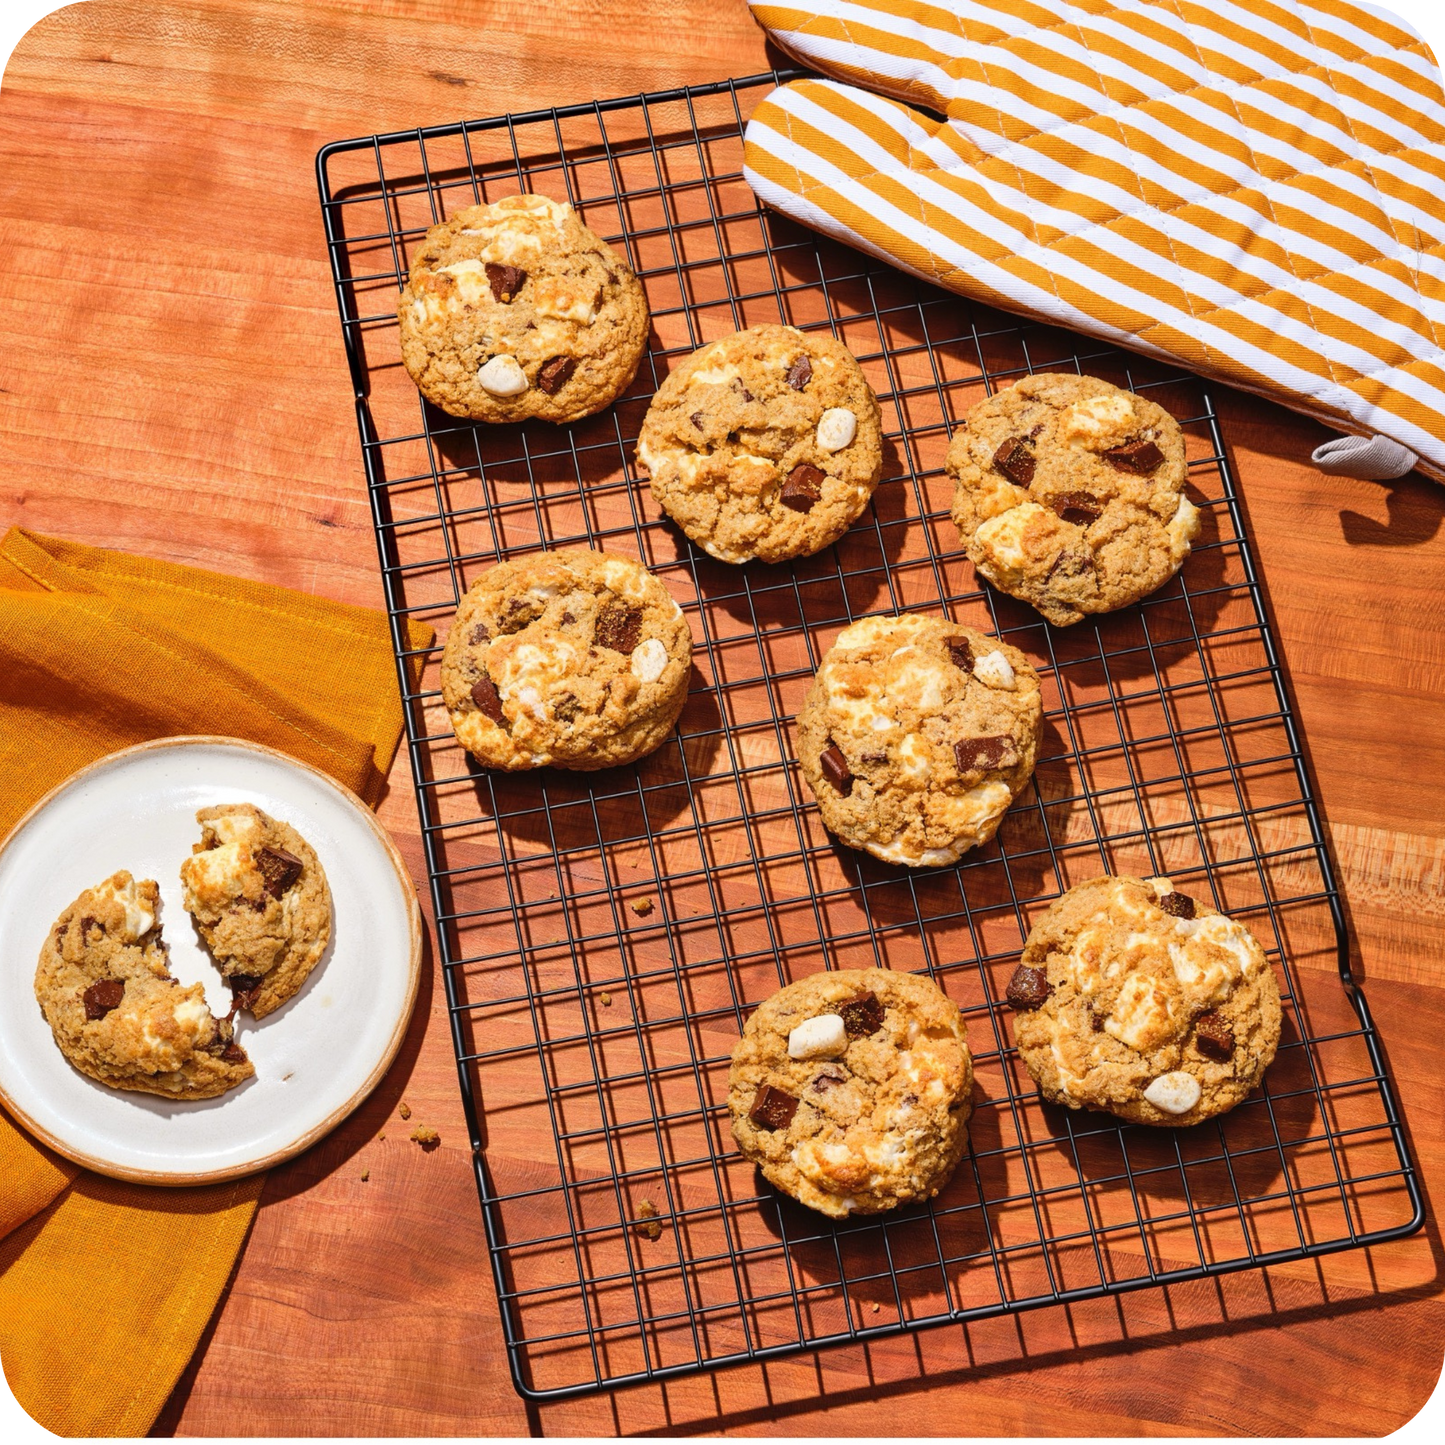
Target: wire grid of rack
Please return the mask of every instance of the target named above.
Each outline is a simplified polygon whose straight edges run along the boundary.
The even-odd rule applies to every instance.
[[[1343,918],[1214,408],[1199,382],[1078,337],[973,306],[761,210],[742,177],[742,125],[779,75],[337,143],[318,155],[318,178],[389,608],[459,1072],[511,1369],[519,1392],[540,1399],[1357,1247],[1414,1231],[1423,1208],[1370,1014],[1349,970]],[[1284,992],[1284,1039],[1260,1092],[1223,1119],[1183,1131],[1150,1130],[1042,1104],[1011,1046],[1003,990],[1032,920],[1065,888],[1104,871],[1158,875],[1247,921],[1265,944]],[[824,967],[924,970],[962,1007],[976,1063],[970,1153],[932,1204],[835,1225],[774,1193],[732,1147],[725,1107],[728,1056],[749,1009],[780,986]],[[1134,608],[1060,632],[1011,599],[979,587],[948,516],[951,487],[941,468],[951,427],[973,402],[1031,370],[1086,370],[1152,396],[1183,421],[1204,534],[1178,579]],[[1040,763],[993,843],[947,868],[909,873],[831,842],[794,762],[792,722],[818,660],[844,624],[871,611],[940,612],[1008,638],[1039,667],[1047,713]],[[638,556],[661,577],[690,620],[696,647],[691,693],[674,738],[636,766],[593,774],[496,775],[475,767],[453,739],[439,695],[439,644],[463,591],[495,561],[574,543]],[[574,426],[475,427],[423,404],[401,365],[394,308],[410,256],[428,227],[459,209],[524,189],[566,200],[627,258],[645,285],[654,316],[651,349],[622,401]],[[790,565],[728,567],[695,550],[663,516],[634,470],[633,446],[650,397],[669,368],[697,346],[748,325],[774,321],[833,331],[859,359],[882,403],[885,476],[866,515],[833,549]],[[437,647],[412,648],[408,619],[437,626]]]

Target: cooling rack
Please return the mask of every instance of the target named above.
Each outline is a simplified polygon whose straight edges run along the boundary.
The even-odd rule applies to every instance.
[[[518,1392],[543,1399],[1349,1249],[1410,1233],[1424,1220],[1420,1195],[1368,1006],[1351,973],[1339,899],[1214,406],[1200,382],[1079,337],[977,307],[762,211],[741,176],[743,123],[777,73],[702,87],[338,142],[318,154],[318,181],[396,654],[452,1030],[505,1339]],[[1032,920],[1067,887],[1105,871],[1160,875],[1248,922],[1266,946],[1284,993],[1283,1043],[1261,1091],[1226,1117],[1185,1131],[1148,1130],[1043,1104],[1014,1053],[1003,991]],[[978,1074],[969,1154],[932,1204],[836,1225],[775,1194],[732,1147],[724,1105],[729,1052],[750,1009],[783,984],[823,968],[873,966],[927,972],[963,1009]],[[992,844],[946,869],[909,873],[830,842],[796,766],[792,723],[819,658],[847,622],[873,611],[938,612],[1006,637],[1038,666],[1047,714],[1039,767]],[[1152,396],[1183,422],[1204,533],[1179,578],[1137,607],[1062,631],[977,582],[952,526],[943,460],[951,427],[974,402],[1029,371],[1083,370]],[[637,766],[592,774],[495,775],[475,767],[454,741],[440,700],[439,647],[465,588],[497,560],[576,543],[637,556],[660,576],[689,618],[697,648],[690,695],[674,738]],[[655,324],[636,382],[614,407],[574,426],[475,427],[423,404],[401,364],[395,310],[410,256],[428,227],[457,209],[524,189],[565,200],[627,257],[646,287]],[[885,474],[870,510],[833,549],[790,565],[728,567],[690,547],[637,479],[632,452],[649,399],[668,370],[695,347],[747,325],[776,321],[835,333],[858,357],[882,403]],[[436,647],[410,648],[408,618],[438,627]]]

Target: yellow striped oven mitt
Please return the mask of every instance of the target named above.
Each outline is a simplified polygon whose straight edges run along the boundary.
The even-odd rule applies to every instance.
[[[1322,470],[1382,479],[1418,469],[1445,481],[1445,390],[1439,329],[1445,321],[1445,105],[1438,68],[1422,38],[1381,8],[1355,0],[803,0],[750,7],[777,43],[827,79],[797,80],[770,93],[746,126],[745,175],[760,199],[775,210],[960,294],[1119,344],[1283,403],[1348,434],[1315,452]]]

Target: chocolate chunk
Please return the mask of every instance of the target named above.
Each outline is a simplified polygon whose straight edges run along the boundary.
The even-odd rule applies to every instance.
[[[1015,437],[1005,440],[995,451],[992,463],[994,467],[1020,486],[1027,486],[1033,479],[1035,472],[1035,460],[1023,437]]]
[[[820,765],[825,779],[843,796],[850,796],[854,779],[842,750],[835,744],[830,743],[820,756]]]
[[[966,674],[972,674],[975,660],[971,646],[966,638],[951,638],[947,645],[952,663]]]
[[[504,721],[504,714],[500,695],[494,681],[484,672],[471,689],[471,698],[477,709],[498,725],[502,725]]]
[[[1069,491],[1050,499],[1050,506],[1063,520],[1082,526],[1086,526],[1098,517],[1104,509],[1104,503],[1089,493],[1081,491]]]
[[[977,769],[987,769],[1016,766],[1020,758],[1012,738],[1007,735],[992,735],[960,740],[955,743],[955,752],[959,773],[965,773]]]
[[[604,606],[599,612],[595,626],[594,639],[596,645],[629,655],[639,644],[643,613],[641,607],[618,601],[613,601]]]
[[[869,1036],[882,1028],[885,1016],[884,1004],[870,991],[864,990],[838,1005],[838,1012],[843,1021],[846,1035],[850,1038],[860,1038]]]
[[[100,923],[93,916],[83,916],[80,922],[80,927],[81,935],[83,940],[88,936],[89,930],[93,927],[98,928],[102,934],[105,932],[104,925]]]
[[[821,1072],[811,1080],[809,1087],[813,1093],[825,1093],[846,1083],[846,1075],[830,1072]]]
[[[553,715],[556,720],[563,722],[571,721],[581,711],[581,704],[574,694],[564,693],[558,697],[553,705]]]
[[[1080,576],[1091,568],[1092,560],[1089,555],[1065,549],[1055,559],[1047,575],[1050,581],[1057,575],[1067,578]]]
[[[94,1021],[102,1019],[122,1002],[125,986],[121,979],[103,979],[84,989],[82,996],[87,1020]]]
[[[786,507],[799,512],[807,512],[821,496],[822,487],[827,475],[820,469],[810,464],[801,463],[792,469],[785,481],[778,498]]]
[[[811,380],[813,374],[810,360],[807,355],[800,355],[791,365],[787,374],[787,381],[790,387],[797,391],[803,391]]]
[[[1041,1006],[1051,994],[1052,989],[1043,970],[1020,964],[1016,969],[1007,987],[1005,1000],[1016,1012],[1031,1011]]]
[[[696,430],[703,431],[705,418],[701,412],[695,412],[690,415],[690,421]]]
[[[1233,1058],[1235,1042],[1232,1028],[1216,1010],[1211,1010],[1197,1017],[1195,1024],[1195,1040],[1200,1052],[1217,1061],[1226,1062]]]
[[[504,635],[514,634],[542,616],[545,610],[545,603],[536,598],[524,598],[512,597],[507,603],[498,625]]]
[[[226,981],[233,994],[232,1011],[252,1008],[264,981],[262,976],[239,974],[232,974],[227,977]]]
[[[876,750],[862,753],[861,761],[866,764],[877,766],[885,764],[888,760],[888,752],[881,750]]]
[[[755,399],[753,395],[740,378],[734,378],[735,383],[739,388],[741,392],[742,398],[745,403],[752,403]]]
[[[484,622],[479,622],[472,627],[469,639],[471,645],[478,646],[490,640],[491,636],[490,630]]]
[[[266,846],[257,850],[254,856],[263,877],[265,890],[272,897],[278,899],[299,879],[304,866],[303,861],[283,849]]]
[[[219,1057],[226,1062],[236,1064],[247,1062],[247,1056],[243,1048],[234,1041],[227,1041]]]
[[[510,304],[519,293],[526,279],[527,273],[523,270],[514,266],[486,262],[485,270],[489,286],[495,300],[504,304]]]
[[[1106,451],[1103,455],[1108,462],[1118,470],[1130,472],[1139,475],[1146,475],[1154,471],[1164,460],[1163,453],[1153,441],[1148,439],[1136,439],[1123,446]]]
[[[536,386],[547,395],[555,395],[569,381],[576,369],[577,363],[576,358],[566,357],[554,357],[543,364],[536,375]]]
[[[560,620],[562,625],[567,626],[573,625],[576,619],[573,613],[569,610],[563,612]]]
[[[765,1084],[758,1092],[747,1117],[759,1128],[775,1130],[787,1127],[795,1114],[799,1101],[786,1091]]]
[[[1166,913],[1181,919],[1193,919],[1196,915],[1196,904],[1193,898],[1177,892],[1170,892],[1159,899],[1159,907]]]

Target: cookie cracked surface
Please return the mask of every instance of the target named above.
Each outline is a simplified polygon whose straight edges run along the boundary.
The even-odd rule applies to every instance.
[[[449,414],[489,423],[514,422],[532,417],[562,423],[591,415],[614,401],[630,385],[646,346],[650,315],[641,284],[622,258],[580,221],[570,205],[535,195],[518,195],[466,209],[428,231],[414,259],[398,307],[403,361],[422,394]]]
[[[865,618],[844,629],[824,658],[798,717],[798,751],[804,777],[816,797],[826,827],[840,839],[887,862],[924,867],[943,866],[992,838],[1007,808],[1031,777],[1038,755],[1043,711],[1038,676],[1020,651],[962,625],[916,615]]]
[[[952,514],[974,567],[996,587],[1033,605],[1048,621],[1062,627],[1131,604],[1165,584],[1182,565],[1200,528],[1199,512],[1184,494],[1186,468],[1183,438],[1175,418],[1153,402],[1093,377],[1038,373],[976,405],[952,436],[945,466],[956,482]]]
[[[653,496],[693,542],[717,559],[738,564],[756,559],[773,562],[815,553],[840,538],[866,508],[882,472],[881,429],[877,399],[852,354],[830,335],[767,324],[734,334],[698,349],[665,378],[642,425],[637,452],[638,467],[649,474]]]
[[[459,742],[485,767],[514,770],[552,766],[591,771],[631,762],[658,748],[673,728],[687,698],[693,640],[686,619],[661,582],[634,560],[581,547],[509,560],[489,570],[471,586],[453,621],[441,664],[444,701]]]
[[[867,968],[818,974],[784,987],[756,1008],[732,1052],[728,1097],[732,1133],[743,1155],[759,1166],[768,1181],[803,1204],[837,1219],[853,1213],[878,1213],[938,1194],[967,1147],[966,1122],[971,1111],[972,1065],[959,1008],[926,977]]]
[[[242,1083],[256,1071],[235,1039],[230,1022],[211,1014],[201,983],[182,986],[171,975],[159,921],[160,895],[154,880],[137,881],[124,869],[78,897],[56,920],[41,951],[35,977],[35,994],[61,1052],[77,1070],[110,1087],[187,1100],[213,1098]]]
[[[1175,890],[1169,879],[1107,876],[1075,886],[1051,905],[1031,931],[1009,992],[1020,1056],[1046,1098],[1061,1105],[1100,1109],[1136,1123],[1177,1127],[1199,1122],[1232,1109],[1256,1087],[1277,1050],[1281,1024],[1280,990],[1260,944],[1243,924]]]
[[[184,904],[232,992],[236,1007],[262,1019],[295,995],[321,959],[331,935],[332,903],[325,873],[313,849],[295,828],[250,804],[234,803],[203,808],[195,814],[203,835],[180,869]]]

